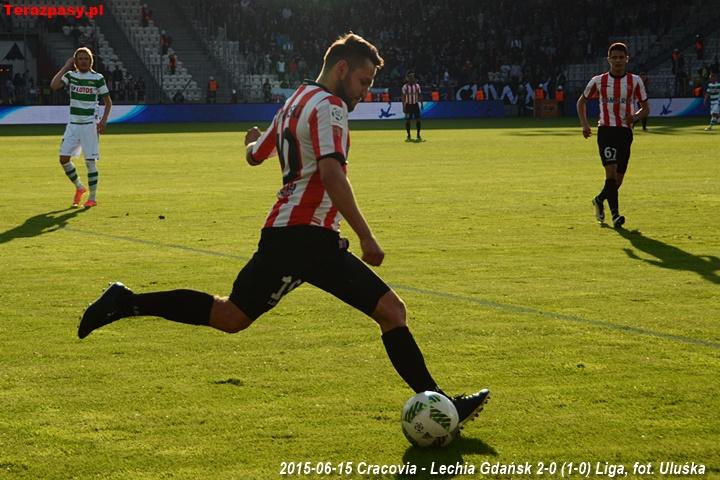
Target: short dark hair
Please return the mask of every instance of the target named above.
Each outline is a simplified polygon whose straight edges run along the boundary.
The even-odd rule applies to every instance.
[[[377,69],[381,69],[384,64],[384,60],[380,55],[376,47],[359,35],[350,32],[341,36],[334,42],[330,46],[325,54],[323,68],[327,67],[331,67],[341,60],[347,60],[351,68],[355,68],[359,65],[361,60],[368,59],[374,64]]]
[[[610,56],[612,51],[614,50],[618,51],[622,51],[627,57],[628,53],[628,48],[624,43],[620,42],[616,42],[612,44],[611,44],[608,50],[608,57]]]

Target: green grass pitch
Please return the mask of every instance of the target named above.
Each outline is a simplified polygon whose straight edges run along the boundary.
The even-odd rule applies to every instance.
[[[522,464],[585,462],[602,465],[623,465],[631,479],[635,462],[651,463],[657,477],[661,461],[704,464],[707,478],[720,478],[720,308],[720,191],[716,133],[702,132],[706,118],[678,121],[650,119],[650,132],[636,132],[629,172],[619,194],[627,230],[598,227],[589,200],[601,189],[603,173],[594,138],[583,140],[577,120],[426,121],[425,143],[405,143],[402,123],[354,123],[348,171],[360,205],[387,256],[378,271],[407,302],[410,326],[435,377],[450,394],[490,387],[493,400],[460,439],[444,450],[411,449],[400,430],[399,411],[411,393],[389,364],[374,322],[315,288],[303,285],[247,330],[235,335],[148,318],[122,320],[81,341],[75,336],[79,315],[110,281],[121,280],[138,292],[187,287],[227,295],[238,271],[254,251],[261,226],[282,180],[276,161],[252,169],[243,160],[244,125],[111,125],[101,141],[99,207],[87,210],[69,208],[73,190],[56,159],[63,126],[1,127],[0,276],[0,479],[263,479],[280,477],[282,462],[353,462],[352,474],[292,475],[288,478],[402,478],[406,475],[361,474],[357,464],[417,466],[417,478],[476,478],[458,473],[430,475],[431,465]],[[358,243],[350,228],[343,226],[355,253]],[[82,178],[86,178],[84,162],[74,159]]]

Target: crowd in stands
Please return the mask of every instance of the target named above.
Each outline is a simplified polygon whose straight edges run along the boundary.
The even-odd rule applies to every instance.
[[[615,36],[662,35],[693,12],[694,2],[677,2],[670,0],[629,3],[623,0],[559,0],[551,4],[541,0],[479,2],[472,0],[443,1],[419,0],[411,3],[376,0],[317,0],[300,4],[291,0],[209,0],[194,3],[194,18],[202,22],[220,40],[240,40],[242,52],[252,73],[275,74],[292,87],[303,78],[315,75],[319,70],[324,50],[337,35],[351,30],[368,38],[378,46],[388,66],[377,76],[376,85],[393,88],[402,85],[406,70],[414,69],[424,86],[436,85],[445,92],[445,97],[454,98],[456,88],[468,83],[491,84],[501,92],[507,84],[513,92],[525,91],[522,84],[529,81],[533,85],[551,83],[550,93],[555,91],[554,85],[568,63],[578,63],[605,57],[609,39]],[[649,51],[634,51],[634,64],[637,71],[644,69],[649,57]]]
[[[60,33],[71,38],[73,48],[88,47],[94,52],[95,56],[93,69],[104,76],[114,101],[133,103],[145,101],[146,87],[143,78],[133,78],[123,73],[117,66],[112,71],[106,67],[106,61],[98,53],[98,40],[93,26],[85,16],[80,19],[69,16],[56,16],[51,19],[39,16],[33,31],[52,33]],[[39,79],[37,83],[27,70],[24,74],[16,73],[0,83],[0,101],[4,104],[67,104],[69,100],[66,90],[52,91],[49,86],[50,80],[59,67],[39,71]],[[14,24],[12,16],[1,15],[0,32],[11,33],[21,33],[25,27]],[[56,64],[61,65],[66,59],[55,59]]]
[[[705,57],[704,38],[703,33],[698,33],[695,38],[694,51],[696,60],[695,64],[699,65],[696,69],[690,68],[686,65],[686,59],[682,52],[677,48],[673,50],[670,56],[671,66],[671,71],[674,77],[674,83],[672,93],[676,96],[703,96],[703,87],[707,84],[711,72],[720,73],[720,60],[716,51],[713,59]]]
[[[7,76],[0,88],[0,102],[4,104],[23,104],[27,103],[32,104],[37,103],[40,95],[40,91],[29,71],[26,70],[23,74],[15,73],[14,76]]]
[[[407,70],[413,70],[427,92],[434,91],[440,100],[500,98],[509,103],[527,103],[541,90],[545,98],[554,98],[565,86],[567,64],[604,59],[610,39],[653,35],[657,39],[693,15],[699,1],[660,0],[653,2],[627,2],[623,0],[557,0],[550,5],[542,0],[509,1],[441,0],[417,0],[413,2],[389,2],[382,0],[310,0],[302,3],[292,0],[181,0],[188,4],[194,18],[216,40],[239,41],[247,73],[276,76],[284,88],[294,88],[302,79],[316,76],[320,69],[325,49],[340,34],[351,30],[364,36],[377,45],[387,65],[376,78],[375,85],[396,92],[403,83]],[[99,65],[98,70],[108,78],[120,100],[139,100],[144,94],[144,86],[133,80],[116,78]],[[676,79],[675,94],[684,94],[703,72],[689,72],[675,51],[672,60]],[[57,18],[48,22],[48,29],[70,32],[77,44],[93,46],[93,31],[62,23],[75,20]],[[630,46],[633,53],[631,70],[637,73],[647,69],[652,52]],[[172,75],[177,65],[170,35],[161,31],[160,54],[170,53],[168,71]],[[146,25],[152,18],[152,11],[144,4],[141,10],[141,22]],[[274,98],[266,81],[262,87],[263,99]],[[703,54],[703,38],[697,37],[696,52]]]

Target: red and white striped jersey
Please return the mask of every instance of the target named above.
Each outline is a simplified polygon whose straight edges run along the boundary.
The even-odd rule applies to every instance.
[[[586,99],[593,98],[599,98],[600,113],[598,122],[598,126],[615,126],[631,128],[629,121],[633,113],[633,107],[636,102],[643,102],[647,100],[647,94],[644,84],[638,75],[628,73],[621,77],[615,77],[608,72],[593,77],[584,90],[583,95]]]
[[[415,83],[414,84],[406,83],[402,88],[403,103],[408,104],[418,104],[421,100],[421,88],[419,84]]]
[[[314,225],[337,231],[342,217],[326,192],[320,176],[318,160],[324,157],[333,157],[341,163],[345,172],[350,144],[347,107],[343,100],[327,91],[323,86],[306,80],[293,94],[275,116],[270,127],[262,134],[251,151],[252,161],[260,162],[277,154],[283,174],[283,186],[277,194],[277,200],[267,217],[264,227],[283,227],[301,225]]]

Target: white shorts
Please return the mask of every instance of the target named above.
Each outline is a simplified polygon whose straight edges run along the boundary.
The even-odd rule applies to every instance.
[[[711,115],[720,115],[720,102],[715,102],[717,103],[711,103],[711,106],[710,111]]]
[[[81,124],[75,124],[69,123],[66,127],[60,148],[60,156],[79,156],[81,147],[85,159],[90,159],[99,160],[99,137],[95,123]]]

